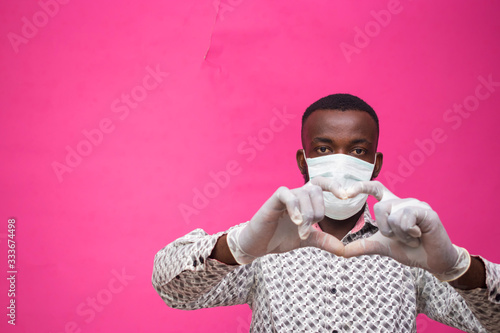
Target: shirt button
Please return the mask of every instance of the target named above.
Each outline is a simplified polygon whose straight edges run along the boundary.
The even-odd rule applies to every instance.
[[[338,331],[337,330],[333,330],[332,333],[338,333]]]
[[[336,294],[337,290],[336,288],[333,288],[329,291],[333,294]]]

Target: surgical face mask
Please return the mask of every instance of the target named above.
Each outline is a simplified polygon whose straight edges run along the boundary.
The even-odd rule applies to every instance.
[[[306,158],[308,170],[309,178],[312,179],[319,176],[335,180],[342,189],[346,190],[358,181],[369,181],[373,175],[374,165],[360,159],[344,154],[337,153],[314,158]],[[361,194],[353,198],[343,200],[338,198],[333,194],[327,191],[323,192],[325,208],[325,215],[330,218],[337,220],[344,220],[358,213],[366,202],[368,195]]]

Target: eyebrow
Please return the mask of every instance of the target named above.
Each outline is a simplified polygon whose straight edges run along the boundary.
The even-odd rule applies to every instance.
[[[366,139],[354,139],[356,140],[353,140],[352,139],[351,144],[355,144],[364,143],[371,144],[372,142]]]
[[[334,142],[331,139],[327,138],[320,137],[316,137],[314,138],[313,138],[312,142],[315,143],[323,142],[331,144]]]
[[[311,141],[314,143],[326,143],[333,144],[333,140],[332,140],[328,138],[320,137],[316,137]],[[358,139],[355,139],[351,141],[350,140],[350,144],[358,144],[363,143],[372,144],[372,142],[366,139],[362,138]]]

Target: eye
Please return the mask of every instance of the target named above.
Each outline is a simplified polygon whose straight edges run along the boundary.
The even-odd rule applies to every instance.
[[[351,151],[355,154],[353,155],[364,155],[366,152],[366,150],[362,148],[356,148]]]
[[[318,147],[314,150],[320,154],[323,154],[328,153],[333,151],[329,148],[325,146],[320,146],[322,147]]]

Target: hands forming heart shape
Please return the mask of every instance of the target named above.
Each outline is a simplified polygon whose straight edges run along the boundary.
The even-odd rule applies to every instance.
[[[300,188],[292,189],[280,187],[264,204],[248,223],[232,229],[228,234],[228,245],[236,261],[241,264],[246,264],[261,256],[271,253],[283,253],[302,247],[313,246],[343,257],[350,257],[376,254],[390,257],[407,266],[424,268],[443,281],[455,279],[466,271],[470,264],[470,257],[466,250],[452,244],[437,214],[428,204],[412,198],[402,199],[390,192],[384,185],[377,181],[361,181],[347,189],[342,189],[334,181],[318,176]],[[378,232],[371,236],[345,245],[337,238],[325,232],[316,229],[312,226],[324,218],[324,208],[323,191],[331,192],[340,199],[352,198],[360,194],[368,194],[379,200],[374,206],[375,217],[379,228]]]

